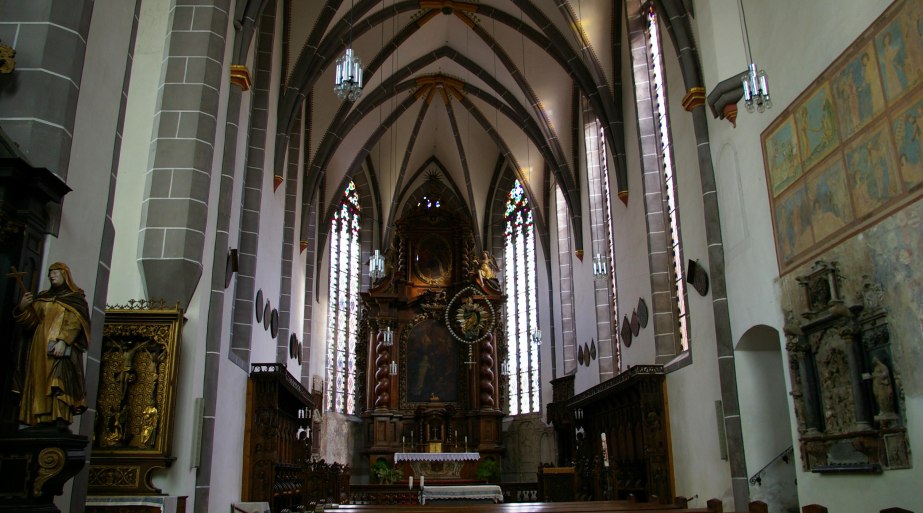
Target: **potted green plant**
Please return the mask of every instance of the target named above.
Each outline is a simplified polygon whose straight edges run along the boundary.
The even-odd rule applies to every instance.
[[[403,472],[399,469],[391,467],[385,459],[379,459],[372,465],[371,469],[372,473],[378,478],[379,483],[384,484],[392,484],[399,480],[403,477]]]
[[[483,459],[478,463],[475,474],[478,479],[494,483],[499,480],[500,468],[497,462],[492,458],[488,457],[488,458]]]

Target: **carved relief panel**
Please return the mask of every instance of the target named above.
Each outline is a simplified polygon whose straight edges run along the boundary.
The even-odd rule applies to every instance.
[[[818,261],[807,275],[796,278],[804,293],[802,321],[797,320],[794,311],[787,312],[786,332],[792,383],[792,393],[799,431],[804,469],[816,472],[879,472],[883,470],[910,467],[910,461],[903,407],[903,390],[893,362],[886,311],[882,307],[880,287],[866,279],[862,285],[852,287],[859,291],[853,301],[847,300],[842,292],[846,283],[835,262]]]
[[[128,305],[107,308],[103,335],[94,442],[90,471],[90,492],[97,494],[139,494],[160,493],[150,482],[150,473],[153,468],[169,466],[174,459],[171,455],[173,430],[174,394],[179,346],[182,337],[183,313],[179,306],[169,308],[162,302],[142,301],[130,301]]]

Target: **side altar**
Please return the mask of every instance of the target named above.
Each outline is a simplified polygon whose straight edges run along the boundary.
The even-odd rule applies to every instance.
[[[501,378],[498,365],[506,355],[502,313],[505,300],[496,273],[496,265],[488,253],[479,250],[464,210],[443,203],[442,208],[409,207],[395,225],[388,248],[384,253],[384,268],[361,297],[359,338],[356,347],[365,433],[365,453],[371,466],[381,460],[401,468],[405,476],[425,476],[428,482],[433,479],[473,479],[479,462],[489,458],[499,465],[505,450],[501,442]]]

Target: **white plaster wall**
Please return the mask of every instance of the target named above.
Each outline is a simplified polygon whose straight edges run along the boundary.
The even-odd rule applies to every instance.
[[[126,58],[124,50],[128,45],[134,13],[133,3],[110,0],[99,0],[94,5],[89,34],[87,38],[86,58],[80,83],[81,93],[77,102],[70,159],[67,171],[67,181],[72,190],[64,198],[59,232],[57,237],[46,237],[46,260],[43,264],[40,291],[49,286],[45,271],[50,263],[61,261],[69,266],[75,281],[85,292],[94,319],[100,327],[102,311],[92,310],[98,293],[105,296],[107,290],[96,290],[99,261],[109,256],[101,253],[100,246],[106,221],[107,202],[100,201],[100,197],[108,197]],[[76,419],[71,431],[92,432],[95,416],[95,408]],[[67,512],[74,480],[66,484],[64,494],[56,498],[57,506]],[[114,27],[100,21],[120,20]],[[87,353],[86,359],[94,358],[91,353]]]
[[[710,119],[709,127],[718,183],[723,232],[726,242],[728,292],[733,338],[737,341],[752,325],[765,324],[781,332],[782,314],[779,304],[778,274],[760,141],[761,132],[842,53],[891,2],[887,0],[820,0],[809,2],[782,0],[777,2],[745,2],[753,58],[769,75],[774,108],[763,115],[746,113],[742,107],[735,130],[727,121]],[[832,511],[873,511],[892,506],[907,508],[919,507],[919,499],[913,499],[914,484],[920,481],[920,470],[892,470],[879,476],[857,475],[822,475],[803,471],[799,461],[796,465],[800,504],[822,504]],[[740,33],[735,0],[703,0],[695,2],[697,15],[693,22],[699,35],[698,42],[707,89],[743,69],[746,63],[740,48]],[[923,418],[923,400],[919,396],[905,398],[911,448],[920,447],[921,431],[915,428]],[[747,383],[738,366],[741,404],[763,404],[763,394]],[[758,452],[750,447],[747,466],[754,467]],[[789,369],[783,365],[785,390],[790,390]],[[788,422],[792,438],[798,438],[791,418]],[[913,456],[914,468],[920,469],[920,457]],[[671,394],[671,410],[675,411],[675,404]],[[756,418],[743,420],[745,426]]]
[[[116,236],[109,295],[109,303],[125,303],[128,299],[145,297],[136,258],[141,211],[136,207],[142,201],[153,129],[152,119],[155,112],[172,6],[170,0],[143,0],[130,87],[114,210]],[[196,398],[202,397],[206,336],[216,336],[222,341],[221,354],[227,355],[228,333],[207,334],[207,316],[209,305],[212,272],[224,273],[224,269],[212,269],[220,173],[213,171],[211,185],[202,276],[185,313],[186,321],[180,350],[174,424],[174,444],[172,453],[176,460],[170,468],[155,473],[153,481],[165,494],[188,496],[187,508],[194,508],[197,469],[193,466],[198,456],[198,412],[195,407]],[[223,357],[220,364],[213,459],[198,464],[212,467],[210,511],[226,511],[228,504],[240,496],[241,457],[247,373]],[[224,80],[221,87],[213,170],[221,170],[229,81]],[[235,183],[233,198],[231,226],[238,226],[239,185]],[[242,165],[246,138],[246,133],[238,135],[238,166]],[[244,93],[241,112],[249,113],[249,96]],[[236,246],[237,232],[231,229],[229,245]],[[224,319],[230,319],[230,301],[225,301]],[[229,22],[227,38],[232,41],[233,28]],[[227,45],[225,61],[229,62],[231,45]]]
[[[153,136],[153,122],[157,101],[168,26],[171,19],[169,0],[142,0],[141,10],[129,88],[113,213],[113,219],[116,235],[113,253],[108,300],[109,304],[124,304],[130,299],[144,298],[144,291],[137,262],[137,253],[141,212],[139,206],[143,198],[145,177],[149,163],[150,144]]]
[[[58,237],[47,240],[46,265],[58,261],[67,262],[78,285],[83,288],[92,307],[92,299],[95,295],[96,275],[106,214],[107,202],[100,199],[108,196],[123,80],[127,57],[125,51],[128,45],[134,12],[133,3],[103,0],[95,3],[87,43],[86,55],[76,113],[67,182],[72,189],[64,198],[61,223]],[[118,26],[109,25],[114,18],[120,20]],[[43,275],[42,282],[47,285],[47,277]]]
[[[787,389],[783,371],[783,355],[776,335],[775,349],[739,350],[736,353],[737,378],[739,397],[750,398],[760,397],[760,401],[752,400],[742,401],[740,405],[741,418],[749,477],[756,475],[762,468],[792,445],[789,417]]]
[[[728,461],[721,458],[721,442],[714,402],[721,399],[717,354],[712,288],[703,296],[687,284],[687,309],[690,352],[677,358],[690,362],[688,366],[669,373],[666,380],[669,406],[671,439],[674,462],[675,494],[688,497],[697,495],[704,499],[717,497],[729,504],[733,503]],[[677,185],[676,202],[679,214],[684,270],[688,271],[688,261],[695,260],[710,274],[701,177],[692,115],[682,107],[682,101],[687,92],[675,48],[663,30],[663,54],[672,142],[674,173]]]

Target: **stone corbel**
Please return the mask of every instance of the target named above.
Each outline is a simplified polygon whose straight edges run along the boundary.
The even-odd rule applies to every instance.
[[[743,96],[743,89],[740,77],[742,73],[738,73],[718,83],[709,94],[706,101],[714,117],[720,119],[727,119],[736,129],[737,104]]]

